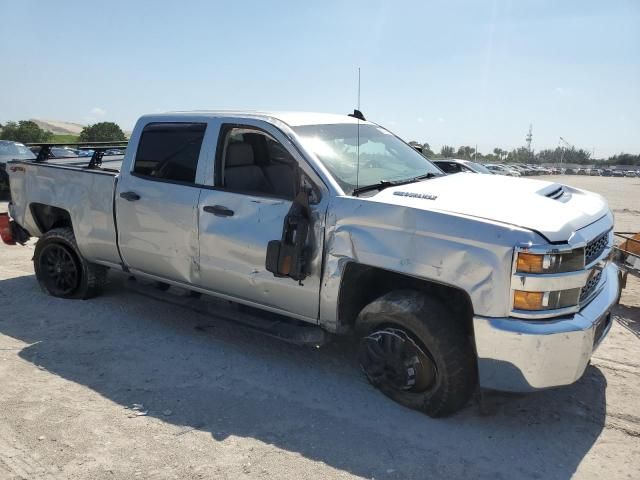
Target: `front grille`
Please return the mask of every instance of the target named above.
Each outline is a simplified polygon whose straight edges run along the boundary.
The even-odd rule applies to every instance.
[[[605,249],[607,245],[608,239],[608,232],[606,232],[587,244],[585,251],[585,265],[588,265],[599,257]]]
[[[602,274],[602,270],[596,270],[591,276],[585,285],[581,290],[579,300],[580,304],[589,298],[597,286]]]

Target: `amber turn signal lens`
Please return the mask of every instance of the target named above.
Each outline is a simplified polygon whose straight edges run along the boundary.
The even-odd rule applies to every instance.
[[[543,265],[544,255],[533,254],[527,253],[519,253],[517,260],[517,272],[526,273],[543,273],[544,270]]]
[[[514,308],[521,310],[540,310],[544,309],[543,302],[544,292],[531,292],[515,290],[514,295]]]

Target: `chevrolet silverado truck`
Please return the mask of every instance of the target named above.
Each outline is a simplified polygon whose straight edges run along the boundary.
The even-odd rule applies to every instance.
[[[269,316],[275,314],[332,334],[349,334],[357,344],[359,362],[368,380],[391,399],[432,416],[444,416],[463,408],[477,388],[524,392],[570,384],[582,376],[593,352],[610,330],[611,310],[619,296],[619,276],[611,261],[613,216],[602,196],[557,183],[492,175],[461,174],[448,176],[394,134],[357,113],[349,114],[230,112],[183,112],[144,116],[137,122],[124,157],[105,164],[93,157],[89,165],[52,160],[8,161],[12,199],[0,229],[7,243],[38,237],[33,258],[36,279],[47,294],[72,300],[95,296],[106,283],[108,269],[123,271],[132,276],[228,300]]]

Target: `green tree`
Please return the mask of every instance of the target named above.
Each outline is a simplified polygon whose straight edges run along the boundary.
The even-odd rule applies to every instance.
[[[635,155],[623,153],[609,157],[608,162],[613,165],[640,165],[640,154]]]
[[[508,152],[506,157],[504,160],[509,163],[531,163],[531,159],[530,157],[529,150],[525,147],[520,147],[517,149],[515,149],[510,152]]]
[[[80,142],[118,141],[122,141],[126,140],[126,136],[120,127],[116,123],[110,122],[102,122],[84,127],[80,134],[79,139]]]
[[[444,158],[451,158],[454,156],[455,152],[454,148],[452,146],[444,145],[443,145],[440,151],[440,155]]]
[[[457,152],[457,156],[458,156],[464,159],[470,160],[475,152],[475,148],[468,146],[460,146]]]
[[[48,142],[52,135],[51,132],[43,130],[34,121],[21,121],[17,122],[9,121],[4,126],[0,134],[0,139],[9,140],[25,143],[35,143]]]
[[[431,148],[429,143],[426,142],[422,144],[422,149],[423,155],[429,158],[435,157],[436,155]]]

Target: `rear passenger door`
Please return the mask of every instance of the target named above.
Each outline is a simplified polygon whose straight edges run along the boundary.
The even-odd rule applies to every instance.
[[[211,178],[211,187],[203,187],[199,205],[200,274],[203,287],[246,303],[253,304],[310,321],[316,321],[318,313],[324,220],[327,199],[316,193],[310,206],[312,221],[309,239],[309,275],[300,282],[287,277],[277,277],[265,268],[268,241],[281,239],[285,218],[302,183],[313,189],[315,180],[300,167],[304,160],[283,133],[266,122],[256,122],[252,124],[221,124],[215,163],[215,178]]]
[[[197,183],[199,159],[207,124],[186,122],[153,122],[145,125],[139,137],[138,148],[129,171],[120,177],[116,198],[116,214],[120,252],[125,263],[132,270],[179,282],[193,283],[197,274],[198,251],[197,208],[200,189]]]

